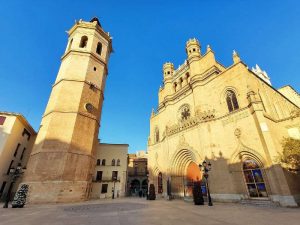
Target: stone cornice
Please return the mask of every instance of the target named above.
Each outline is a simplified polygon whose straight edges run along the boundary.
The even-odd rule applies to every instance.
[[[75,49],[71,49],[65,53],[64,54],[61,58],[61,61],[63,61],[66,57],[72,53],[72,54],[77,55],[87,55],[94,59],[94,60],[98,62],[104,66],[104,69],[105,75],[108,75],[108,68],[106,62],[101,58],[92,52],[81,50],[80,51]]]
[[[92,88],[99,91],[102,98],[104,101],[104,94],[102,90],[103,89],[101,89],[96,85],[88,81],[84,80],[68,79],[60,79],[60,80],[56,82],[56,83],[52,85],[52,88],[59,84],[59,83],[64,81],[77,82],[81,82],[86,84],[90,86],[92,86]]]
[[[100,127],[100,123],[99,120],[97,120],[96,116],[92,116],[87,113],[80,112],[76,111],[62,111],[56,110],[52,110],[48,112],[43,115],[42,118],[43,118],[53,113],[67,113],[81,115],[81,116],[89,118],[96,121],[98,125],[98,127]]]

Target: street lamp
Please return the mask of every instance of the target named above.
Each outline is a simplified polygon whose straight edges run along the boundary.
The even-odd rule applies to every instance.
[[[207,193],[208,197],[208,206],[213,206],[212,200],[210,194],[208,180],[209,175],[208,173],[211,169],[211,164],[209,161],[208,164],[205,160],[201,163],[203,164],[199,164],[199,167],[201,171],[202,171],[204,176],[206,180]]]
[[[19,163],[17,167],[16,168],[16,169],[12,167],[9,170],[9,174],[8,174],[11,178],[11,184],[9,188],[8,192],[6,196],[5,202],[3,206],[3,208],[8,208],[8,204],[10,200],[11,190],[12,192],[13,186],[13,185],[17,179],[18,178],[24,173],[22,170],[21,163]]]

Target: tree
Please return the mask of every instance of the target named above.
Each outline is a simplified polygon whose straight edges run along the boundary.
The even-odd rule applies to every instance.
[[[193,194],[194,204],[197,205],[204,205],[204,201],[201,187],[201,182],[199,181],[195,182],[194,181],[193,190]]]
[[[281,163],[290,170],[295,171],[299,171],[300,167],[300,140],[292,138],[284,138],[282,142],[283,151],[281,156],[280,159]]]
[[[150,184],[149,191],[149,200],[155,200],[156,199],[155,188],[154,184]]]

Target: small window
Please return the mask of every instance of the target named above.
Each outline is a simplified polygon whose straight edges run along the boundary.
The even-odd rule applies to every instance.
[[[194,52],[197,50],[194,48],[193,51]]]
[[[6,117],[2,116],[0,116],[0,125],[3,125],[5,121]]]
[[[84,36],[81,38],[80,45],[79,47],[82,48],[86,48],[87,47],[88,37],[86,36]]]
[[[99,41],[97,45],[96,52],[97,54],[101,55],[102,49],[102,45]]]
[[[101,165],[101,160],[99,159],[98,158],[96,164],[97,166]]]
[[[96,177],[96,181],[101,181],[102,179],[102,177],[103,171],[97,171]]]
[[[15,151],[14,156],[15,158],[17,156],[18,150],[21,144],[19,142],[18,144]]]
[[[102,161],[102,166],[105,166],[106,162],[106,160],[104,158]]]
[[[26,147],[25,149],[24,147],[20,158],[21,161],[23,159],[25,151],[26,151]]]
[[[102,194],[107,193],[108,185],[109,184],[102,184],[101,192]]]
[[[112,180],[115,181],[118,179],[118,171],[112,171]]]
[[[94,67],[94,71],[98,70],[96,69],[98,68]]]
[[[170,74],[170,71],[168,71],[167,74]]]
[[[120,166],[120,159],[118,159],[117,162],[117,166]]]
[[[22,131],[22,136],[26,136],[25,135],[27,136],[27,140],[30,140],[31,135],[28,130],[24,128],[23,133]]]
[[[226,100],[229,112],[231,112],[240,108],[239,107],[237,100],[236,95],[233,91],[229,90],[226,93]]]
[[[114,166],[115,166],[115,159],[113,159],[111,165]]]

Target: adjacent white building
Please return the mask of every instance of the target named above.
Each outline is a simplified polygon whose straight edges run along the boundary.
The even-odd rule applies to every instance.
[[[35,131],[24,117],[23,115],[16,113],[4,112],[0,112],[0,199],[4,199],[11,185],[13,185],[12,193],[15,192],[21,179],[20,177],[17,181],[16,184],[12,184],[11,179],[9,172],[11,168],[16,168],[20,163],[22,167],[26,167],[27,162],[29,158],[36,137],[36,133]]]
[[[125,196],[126,191],[127,175],[127,168],[128,160],[127,156],[128,150],[128,144],[113,144],[99,143],[97,150],[96,157],[96,164],[95,171],[93,177],[93,181],[91,193],[90,198],[94,199],[101,198],[112,198],[114,193],[114,198],[122,197]]]

